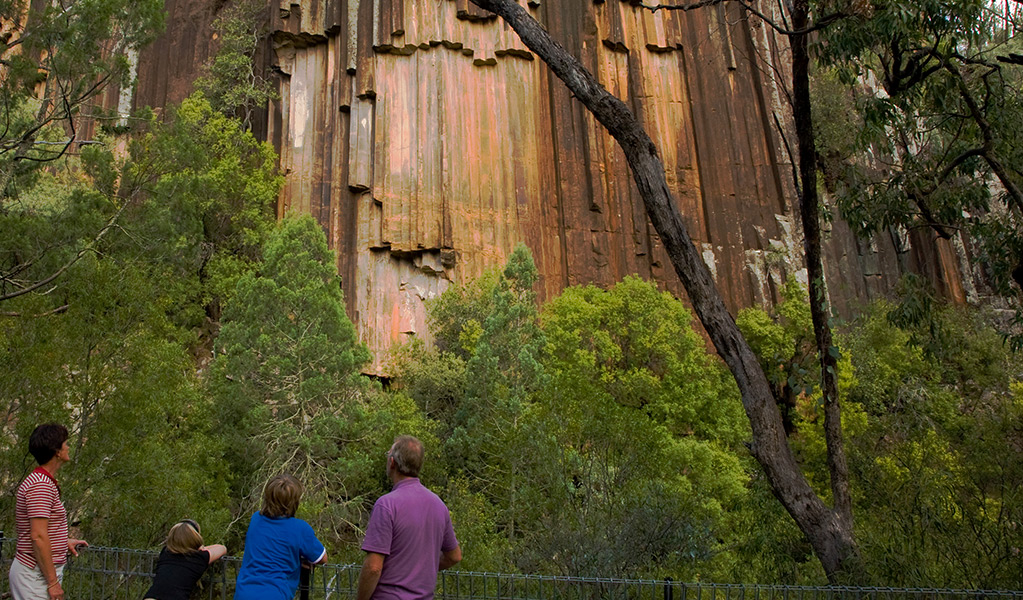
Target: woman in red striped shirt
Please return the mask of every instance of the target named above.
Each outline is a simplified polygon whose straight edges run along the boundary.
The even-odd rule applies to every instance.
[[[10,570],[9,579],[13,600],[62,600],[64,596],[61,582],[68,551],[77,557],[77,547],[89,544],[83,540],[69,539],[66,512],[60,497],[60,489],[55,476],[58,470],[70,460],[67,429],[62,425],[51,423],[37,426],[29,438],[29,450],[39,465],[21,484],[16,492],[15,525],[17,536],[16,554]]]

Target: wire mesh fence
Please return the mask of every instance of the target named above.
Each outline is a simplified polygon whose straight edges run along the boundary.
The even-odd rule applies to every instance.
[[[695,583],[657,580],[547,576],[477,572],[453,570],[440,573],[436,593],[437,600],[1023,600],[1023,591],[999,590],[968,590],[904,588]],[[90,547],[84,549],[68,565],[65,571],[64,587],[68,600],[141,600],[150,585],[158,552],[133,549]],[[360,565],[329,564],[316,567],[298,593],[298,597],[311,600],[353,600],[356,595]],[[241,558],[227,557],[211,566],[192,595],[193,600],[229,600],[233,597],[234,585],[241,563]],[[14,552],[14,539],[0,539],[0,591],[8,598],[7,574]]]

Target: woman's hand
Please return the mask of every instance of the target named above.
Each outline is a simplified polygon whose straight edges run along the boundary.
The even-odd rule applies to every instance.
[[[73,556],[78,557],[78,549],[81,547],[87,547],[90,545],[84,540],[72,539],[68,539],[68,550]]]

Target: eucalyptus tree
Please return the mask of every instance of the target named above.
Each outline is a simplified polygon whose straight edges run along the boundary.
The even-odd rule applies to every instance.
[[[712,359],[691,323],[692,316],[679,300],[638,278],[629,277],[606,291],[593,286],[570,287],[542,307],[542,326],[546,340],[542,358],[548,380],[527,412],[530,451],[524,492],[528,516],[518,560],[527,569],[591,576],[695,577],[700,574],[727,578],[727,560],[740,535],[728,524],[747,497],[748,472],[739,449],[749,430],[736,400],[737,391],[719,362]]]
[[[218,44],[215,54],[205,66],[205,71],[196,81],[196,88],[202,91],[215,107],[226,115],[238,117],[246,129],[251,129],[257,111],[266,110],[268,102],[277,98],[272,81],[259,72],[255,64],[254,57],[268,34],[266,30],[268,5],[260,0],[238,0],[224,6],[213,24],[213,28],[218,38]]]
[[[821,136],[828,159],[822,165],[834,186],[839,205],[850,224],[864,236],[894,229],[926,229],[965,248],[975,245],[982,280],[989,281],[993,293],[1018,303],[1023,276],[1023,151],[1018,135],[1023,128],[1023,67],[1012,59],[1022,43],[1014,36],[1021,26],[1019,9],[978,0],[931,0],[924,2],[878,3],[865,18],[844,20],[824,31],[817,47],[818,60],[831,69],[830,76],[843,83],[847,107],[836,114],[845,131],[858,133],[841,141],[832,136]],[[876,87],[864,89],[861,81],[872,81]],[[1020,345],[1019,331],[1014,331],[1014,345]]]

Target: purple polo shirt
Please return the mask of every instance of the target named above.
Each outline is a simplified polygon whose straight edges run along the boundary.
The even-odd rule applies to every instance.
[[[396,483],[391,492],[379,498],[373,508],[361,550],[385,555],[381,577],[372,597],[373,600],[428,600],[434,597],[441,554],[455,549],[458,545],[454,532],[449,511],[439,497],[421,484],[418,478],[407,478]]]

